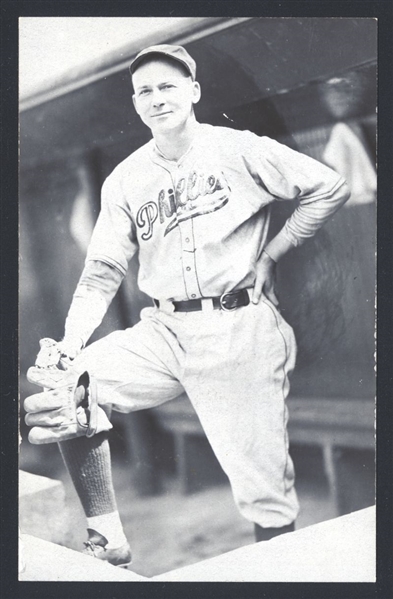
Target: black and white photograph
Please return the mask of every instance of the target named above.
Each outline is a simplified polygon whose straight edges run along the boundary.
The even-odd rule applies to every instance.
[[[378,19],[369,17],[208,17],[20,16],[19,21],[19,350],[20,354],[19,515],[19,581],[294,583],[376,583],[375,483],[376,331],[376,258]]]

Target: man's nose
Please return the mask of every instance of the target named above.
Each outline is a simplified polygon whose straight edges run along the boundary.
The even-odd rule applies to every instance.
[[[153,93],[153,99],[152,97],[153,103],[153,104],[155,107],[162,106],[165,102],[164,98],[161,91],[159,90],[155,90]]]

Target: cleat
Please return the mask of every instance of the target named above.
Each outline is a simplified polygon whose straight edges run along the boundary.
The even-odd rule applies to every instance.
[[[105,549],[108,542],[104,536],[92,529],[88,529],[89,539],[85,544],[85,548],[82,553],[89,556],[105,561],[117,567],[126,568],[132,563],[131,551],[128,542],[117,548],[109,549]]]

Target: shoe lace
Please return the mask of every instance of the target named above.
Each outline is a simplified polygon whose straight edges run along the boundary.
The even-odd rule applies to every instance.
[[[106,550],[106,548],[101,545],[95,543],[91,541],[85,541],[84,544],[86,548],[85,551],[87,553],[92,553],[94,557],[96,557],[98,553],[107,551]]]

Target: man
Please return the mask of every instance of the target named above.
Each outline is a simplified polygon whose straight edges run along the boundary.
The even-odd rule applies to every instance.
[[[311,237],[350,196],[345,181],[329,168],[268,138],[251,133],[197,123],[193,108],[201,96],[194,59],[181,46],[161,45],[144,49],[131,64],[134,109],[151,130],[153,139],[123,161],[103,183],[102,206],[89,248],[86,263],[68,314],[63,342],[43,345],[35,366],[28,371],[29,379],[48,389],[25,400],[32,443],[58,442],[87,516],[89,538],[86,550],[97,557],[118,565],[128,565],[132,556],[119,519],[112,483],[107,432],[111,427],[108,416],[111,409],[124,412],[153,407],[187,392],[218,459],[229,478],[236,504],[244,517],[254,524],[258,542],[293,530],[298,511],[293,465],[288,452],[286,399],[296,351],[293,331],[280,314],[274,288],[276,263],[291,249]],[[152,298],[154,306],[142,310],[140,322],[132,328],[112,333],[81,351],[102,319],[127,270],[128,262],[138,250],[140,265],[138,287]],[[280,232],[267,244],[271,204],[276,200],[298,200],[298,204]],[[56,367],[60,359],[72,366],[64,373]]]

